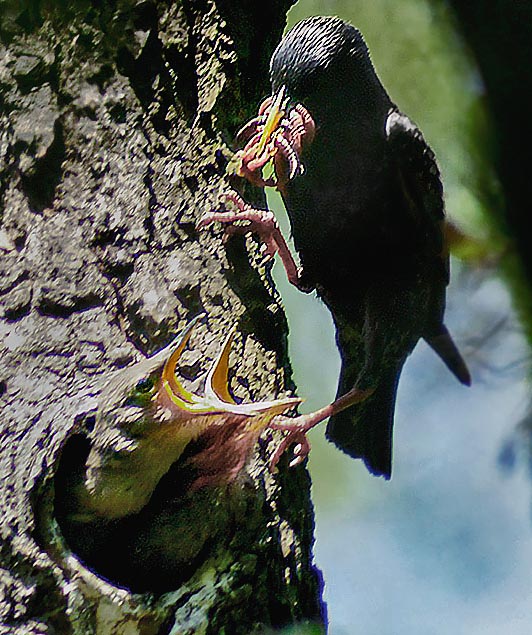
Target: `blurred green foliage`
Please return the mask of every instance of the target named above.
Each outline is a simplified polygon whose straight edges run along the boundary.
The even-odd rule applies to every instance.
[[[404,0],[397,2],[390,0],[374,0],[370,3],[359,0],[301,0],[289,11],[289,26],[309,15],[320,14],[337,15],[353,23],[364,35],[379,77],[397,105],[418,124],[438,157],[444,180],[448,213],[470,236],[477,240],[501,241],[485,213],[487,209],[502,205],[501,191],[493,168],[493,138],[491,122],[485,104],[482,82],[467,48],[458,35],[451,10],[441,0]]]

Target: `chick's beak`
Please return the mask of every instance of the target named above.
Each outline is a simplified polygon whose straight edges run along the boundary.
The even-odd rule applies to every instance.
[[[185,409],[187,405],[192,405],[197,401],[197,397],[192,393],[184,388],[176,374],[176,368],[179,360],[187,343],[190,338],[193,328],[197,323],[200,316],[190,322],[182,333],[176,338],[175,345],[163,368],[161,379],[161,391],[165,391],[173,402]]]
[[[201,316],[189,323],[183,332],[178,335],[162,371],[159,392],[161,400],[171,403],[176,414],[180,412],[180,419],[186,412],[188,416],[195,415],[231,414],[246,417],[258,417],[262,421],[267,420],[302,402],[297,398],[286,398],[278,400],[253,402],[249,403],[236,403],[229,390],[229,382],[228,375],[230,350],[235,334],[234,329],[228,334],[220,352],[213,362],[205,377],[203,395],[196,394],[189,391],[183,386],[176,372],[179,360],[194,328]]]

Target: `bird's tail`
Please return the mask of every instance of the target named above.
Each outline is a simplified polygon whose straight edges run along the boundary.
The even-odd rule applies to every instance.
[[[442,360],[448,368],[462,384],[469,386],[471,383],[471,377],[466,364],[446,327],[442,323],[435,334],[427,334],[423,336],[427,343]]]
[[[326,437],[333,442],[343,451],[354,458],[359,458],[363,459],[369,471],[375,475],[390,479],[392,464],[392,443],[394,414],[397,388],[400,374],[400,368],[391,368],[380,377],[378,385],[373,393],[365,400],[331,417],[327,426]],[[345,394],[351,387],[343,371],[338,390],[338,396]]]

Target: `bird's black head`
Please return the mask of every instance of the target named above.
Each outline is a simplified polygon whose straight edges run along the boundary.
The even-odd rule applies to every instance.
[[[291,100],[301,102],[308,107],[313,115],[333,108],[337,115],[339,106],[351,109],[361,103],[370,106],[377,99],[382,101],[382,94],[386,94],[375,73],[370,60],[368,49],[360,32],[353,26],[337,17],[323,16],[316,16],[304,20],[295,25],[280,42],[273,54],[270,66],[270,75],[274,93],[284,85]]]

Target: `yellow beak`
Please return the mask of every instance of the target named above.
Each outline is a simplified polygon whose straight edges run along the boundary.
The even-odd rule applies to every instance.
[[[185,389],[176,373],[177,365],[194,327],[204,315],[200,315],[190,322],[185,329],[176,337],[175,347],[164,365],[161,378],[161,388],[179,410],[196,415],[210,415],[224,413],[246,417],[258,416],[261,422],[268,420],[292,407],[299,404],[302,400],[298,398],[286,398],[278,400],[264,401],[237,404],[229,392],[228,380],[229,360],[230,351],[235,332],[234,330],[229,333],[218,356],[214,361],[205,378],[205,384],[204,395],[195,394]]]
[[[286,87],[283,85],[275,95],[271,106],[270,107],[265,126],[257,147],[257,155],[261,154],[274,133],[285,114],[289,99],[286,96]]]

